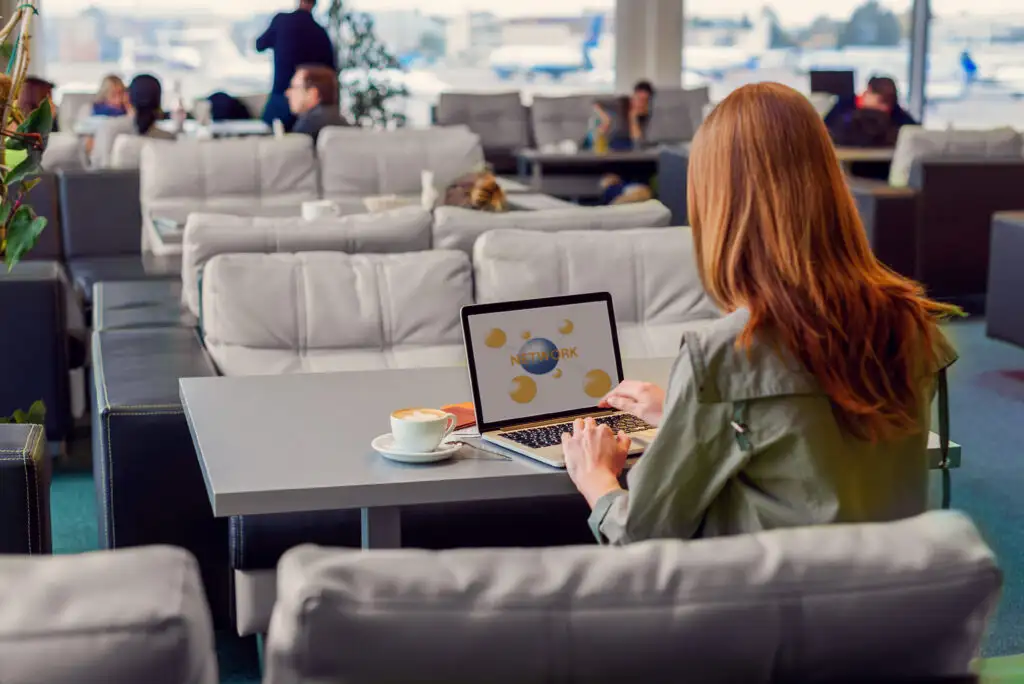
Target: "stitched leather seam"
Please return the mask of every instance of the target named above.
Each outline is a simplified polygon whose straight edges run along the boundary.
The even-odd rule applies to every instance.
[[[27,535],[28,543],[28,554],[32,554],[31,516],[31,499],[28,475],[29,466],[28,451],[30,440],[34,430],[30,428],[23,448],[22,461],[25,478],[26,494],[26,511],[28,523]]]
[[[42,553],[44,548],[42,534],[41,503],[40,504],[41,492],[39,482],[39,476],[40,464],[36,464],[33,458],[34,467],[33,471],[36,493],[36,506],[38,546],[39,553]],[[41,426],[37,426],[37,439],[33,452],[41,452],[43,458],[49,457],[42,449],[43,438],[45,434],[45,430]]]
[[[113,461],[111,431],[110,422],[111,418],[111,414],[107,413],[105,417],[108,462],[105,464],[108,470],[107,474],[105,491],[103,492],[104,514],[104,523],[105,537],[108,548],[115,548],[113,538],[113,502],[112,497]]]

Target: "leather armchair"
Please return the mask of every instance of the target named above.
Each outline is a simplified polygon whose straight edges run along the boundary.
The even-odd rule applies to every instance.
[[[216,371],[193,329],[169,327],[131,330],[100,330],[93,333],[94,374],[92,391],[93,464],[101,548],[114,549],[153,544],[167,544],[184,547],[197,557],[215,620],[224,621],[229,613],[227,521],[213,518],[203,477],[178,395],[178,378],[216,375]]]
[[[46,451],[46,436],[42,427],[35,425],[5,425],[0,425],[0,554],[50,554],[52,550],[50,512],[50,489],[52,460]]]
[[[991,256],[986,304],[987,336],[1024,347],[1024,273],[1024,212],[1004,212],[994,215],[991,231]]]
[[[43,400],[47,406],[46,429],[48,441],[63,441],[71,430],[71,417],[67,323],[67,282],[61,265],[53,261],[26,261],[19,264],[10,273],[0,267],[0,415],[8,415],[16,409],[27,409],[35,400]]]

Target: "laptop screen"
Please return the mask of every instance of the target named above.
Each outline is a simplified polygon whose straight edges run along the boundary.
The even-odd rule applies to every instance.
[[[466,308],[464,330],[473,383],[478,422],[482,429],[492,429],[506,424],[551,418],[595,409],[599,400],[621,381],[621,365],[610,298],[606,293]]]

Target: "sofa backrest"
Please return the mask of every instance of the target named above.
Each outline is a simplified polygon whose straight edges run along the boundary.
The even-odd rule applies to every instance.
[[[61,97],[59,105],[61,126],[67,131],[72,132],[76,123],[92,114],[92,106],[98,97],[98,93],[64,92]]]
[[[717,318],[720,314],[705,292],[698,274],[690,228],[671,227],[603,232],[568,231],[551,234],[517,230],[500,230],[487,233],[476,242],[473,258],[476,302],[484,303],[604,291],[612,293],[617,322],[658,325]]]
[[[425,129],[405,129],[385,131],[364,130],[354,127],[328,127],[321,132],[317,145],[323,195],[325,199],[343,200],[348,198],[392,194],[419,194],[422,190],[422,170],[434,171],[436,187],[442,189],[461,175],[484,168],[484,158],[480,137],[464,126],[450,126]]]
[[[470,253],[478,237],[491,230],[506,229],[516,229],[549,232],[572,230],[606,231],[633,228],[669,226],[672,212],[657,199],[641,203],[599,207],[572,207],[531,211],[514,211],[502,213],[492,213],[451,206],[438,207],[434,212],[434,247],[440,249],[457,249]]]
[[[211,258],[203,270],[201,311],[206,347],[224,375],[275,373],[325,369],[386,367],[398,365],[451,365],[451,352],[461,350],[460,307],[472,303],[472,271],[468,257],[461,252],[432,251],[415,253],[351,255],[337,252],[309,252],[297,254],[228,254]],[[444,347],[445,363],[431,364],[431,348]],[[412,350],[422,356],[405,360],[401,355]]]
[[[556,145],[568,140],[580,143],[587,134],[589,121],[593,114],[593,105],[598,96],[594,95],[553,96],[534,96],[530,110],[533,136],[537,146]]]
[[[446,92],[441,94],[437,106],[437,123],[442,126],[464,125],[479,136],[484,149],[516,150],[530,146],[528,109],[522,105],[520,92],[503,93],[464,93]]]
[[[282,138],[264,137],[233,138],[216,140],[182,140],[172,145],[147,142],[143,147],[140,160],[141,196],[144,211],[158,206],[173,213],[175,207],[238,207],[250,215],[259,214],[253,207],[270,206],[296,206],[305,201],[318,199],[317,164],[309,136],[295,135]]]
[[[109,168],[120,169],[139,169],[141,162],[142,148],[147,144],[177,144],[176,141],[166,141],[156,140],[133,134],[121,134],[115,138],[111,152]]]
[[[912,168],[919,160],[941,158],[1008,159],[1022,159],[1022,135],[1011,127],[996,128],[989,130],[927,130],[919,126],[904,126],[900,130],[890,170],[889,184],[895,187],[906,187],[910,181]]]
[[[691,89],[659,89],[653,101],[652,114],[647,132],[647,140],[652,143],[678,143],[692,140],[703,119],[703,109],[710,101],[708,87]]]
[[[322,251],[391,253],[429,250],[431,246],[431,214],[421,208],[405,208],[374,214],[366,214],[306,221],[300,217],[286,218],[248,217],[199,213],[191,214],[184,229],[182,270],[183,300],[192,314],[199,315],[198,277],[207,262],[219,254],[240,253],[272,253]]]
[[[266,648],[266,684],[300,681],[414,681],[424,672],[445,683],[550,681],[595,682],[678,682],[682,678],[697,682],[841,681],[923,681],[924,677],[967,676],[1000,593],[1001,577],[993,555],[972,523],[959,513],[940,511],[889,524],[816,526],[698,541],[658,540],[617,547],[585,546],[541,549],[356,551],[303,546],[288,551],[278,565],[278,591]]]
[[[46,147],[42,155],[41,164],[45,170],[53,172],[83,169],[87,167],[87,158],[84,139],[73,133],[57,132],[50,134],[47,140]]]
[[[6,556],[0,559],[0,680],[10,684],[83,681],[125,684],[144,682],[155,684],[215,684],[219,681],[211,617],[195,559],[183,549],[161,546],[44,557]]]

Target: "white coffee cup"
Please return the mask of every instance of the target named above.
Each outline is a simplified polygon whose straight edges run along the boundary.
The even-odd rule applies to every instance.
[[[301,208],[302,218],[307,221],[311,221],[327,217],[336,217],[340,215],[340,207],[331,200],[304,201]]]
[[[443,440],[454,431],[457,421],[456,416],[436,409],[424,408],[409,408],[392,412],[390,419],[395,446],[400,450],[412,453],[426,453],[436,450]]]

